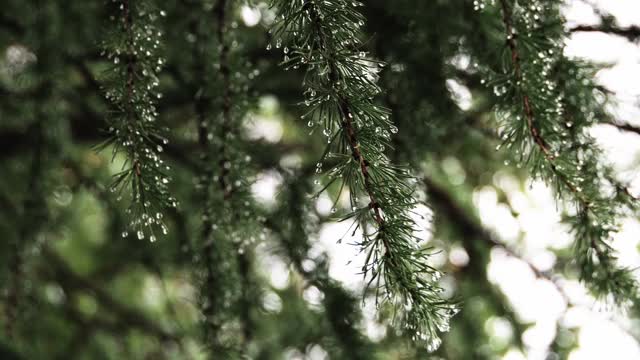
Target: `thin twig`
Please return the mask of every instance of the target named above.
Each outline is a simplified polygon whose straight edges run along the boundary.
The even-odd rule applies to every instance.
[[[640,40],[640,26],[619,27],[612,25],[608,25],[602,24],[593,26],[591,25],[579,25],[571,28],[569,31],[573,33],[580,32],[597,32],[606,34],[610,34],[623,37],[632,42]]]
[[[638,135],[640,135],[640,127],[638,127],[626,122],[618,121],[610,120],[612,121],[607,121],[602,123],[608,125],[615,127],[620,130],[623,131],[634,133]]]

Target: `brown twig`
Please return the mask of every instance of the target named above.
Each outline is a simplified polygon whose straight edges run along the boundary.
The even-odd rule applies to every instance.
[[[217,36],[220,49],[220,72],[222,76],[223,97],[222,100],[222,124],[221,129],[223,138],[219,150],[221,158],[219,162],[221,173],[219,177],[219,184],[225,201],[230,201],[234,191],[228,178],[231,168],[227,166],[230,160],[227,154],[226,135],[233,132],[232,125],[233,118],[232,109],[233,95],[232,85],[230,59],[229,60],[230,46],[226,36],[228,16],[228,0],[220,0],[214,10],[217,16]],[[253,333],[251,326],[250,302],[247,291],[251,269],[251,261],[249,255],[241,251],[238,255],[238,270],[243,280],[242,291],[240,302],[242,304],[241,321],[243,340],[245,344],[251,340]]]

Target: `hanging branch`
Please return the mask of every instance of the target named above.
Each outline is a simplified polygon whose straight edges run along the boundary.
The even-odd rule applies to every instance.
[[[212,165],[214,161],[211,141],[212,137],[209,132],[210,122],[208,113],[213,111],[211,94],[207,93],[196,93],[195,108],[199,127],[198,140],[202,156],[202,170],[200,187],[203,191],[204,209],[201,236],[203,242],[196,258],[197,262],[201,263],[204,270],[201,275],[200,308],[205,319],[204,330],[204,342],[212,353],[223,354],[230,354],[234,350],[232,345],[227,344],[221,340],[219,334],[223,326],[231,316],[229,299],[237,300],[237,275],[233,270],[236,264],[228,263],[234,259],[232,246],[222,237],[218,239],[214,238],[214,219],[216,219],[215,207],[218,206],[212,184],[217,184],[215,169]],[[193,32],[199,37],[195,43],[194,59],[196,59],[194,73],[201,79],[206,79],[209,71],[213,72],[208,63],[209,48],[207,43],[211,41],[202,28],[205,22],[194,20],[192,24]]]
[[[145,0],[121,0],[114,3],[119,6],[114,17],[115,29],[105,38],[103,54],[114,63],[102,80],[106,95],[112,106],[109,122],[111,138],[100,147],[112,146],[113,159],[120,154],[126,156],[121,171],[115,175],[111,190],[118,193],[118,199],[121,199],[123,191],[129,187],[132,200],[127,211],[132,217],[130,228],[134,230],[138,239],[156,240],[155,230],[160,229],[163,234],[169,232],[163,222],[163,210],[177,205],[176,200],[169,195],[168,186],[170,179],[166,172],[170,169],[159,156],[168,142],[155,121],[158,115],[155,102],[163,96],[157,90],[159,85],[158,74],[164,62],[157,54],[160,44],[161,33],[154,25],[157,18],[166,14],[154,8],[150,2]],[[125,231],[121,235],[128,238],[129,232]]]
[[[323,190],[336,182],[349,189],[352,212],[343,216],[343,220],[354,219],[363,233],[363,239],[358,244],[367,255],[363,271],[369,285],[375,288],[378,299],[393,306],[395,317],[414,338],[425,341],[428,350],[436,350],[440,343],[438,331],[447,331],[450,317],[456,313],[456,308],[440,297],[441,289],[437,282],[441,273],[427,264],[429,250],[420,247],[414,234],[416,226],[410,215],[412,208],[416,206],[413,187],[409,184],[415,181],[407,170],[391,164],[384,152],[389,143],[391,133],[396,133],[397,129],[390,120],[388,111],[374,104],[374,97],[380,92],[376,72],[383,64],[370,58],[362,51],[360,27],[364,24],[364,18],[356,9],[358,2],[339,0],[316,1],[312,0],[285,1],[274,0],[280,19],[273,31],[277,39],[276,47],[281,47],[283,38],[289,45],[284,47],[284,65],[287,70],[306,66],[305,89],[307,112],[303,117],[311,128],[323,125],[328,145],[322,160],[329,159],[337,164],[326,171],[328,180]],[[317,172],[322,172],[322,161]]]
[[[534,174],[552,186],[558,198],[565,201],[569,208],[565,217],[576,237],[576,262],[580,270],[580,277],[597,296],[605,296],[620,305],[637,295],[636,284],[627,270],[619,267],[613,250],[609,244],[611,234],[617,230],[617,219],[633,204],[616,202],[617,196],[609,194],[603,189],[611,184],[612,170],[600,162],[598,145],[587,133],[587,128],[596,123],[595,117],[604,106],[595,84],[591,81],[587,65],[568,60],[562,54],[563,32],[558,2],[543,4],[536,0],[514,3],[507,0],[500,0],[499,5],[506,36],[507,55],[505,59],[506,71],[494,73],[487,72],[498,100],[497,110],[500,118],[502,139],[507,147],[515,149],[516,157],[530,165]]]
[[[258,212],[249,188],[254,174],[249,164],[250,159],[245,150],[245,143],[240,130],[248,102],[245,97],[248,76],[244,74],[246,65],[236,53],[237,42],[228,24],[232,13],[233,3],[226,0],[219,0],[208,15],[215,17],[215,32],[210,36],[209,21],[195,21],[193,26],[198,39],[194,56],[196,60],[196,71],[202,84],[196,95],[196,111],[199,123],[199,142],[203,160],[200,187],[203,191],[204,209],[201,238],[203,242],[200,251],[200,261],[204,268],[201,295],[202,310],[206,319],[205,340],[214,354],[241,354],[246,348],[245,344],[251,338],[248,309],[246,286],[250,276],[251,268],[250,257],[246,252],[260,232]],[[238,336],[234,338],[225,335],[223,327],[231,324],[235,319],[239,324]],[[216,64],[209,61],[213,54],[218,59]]]

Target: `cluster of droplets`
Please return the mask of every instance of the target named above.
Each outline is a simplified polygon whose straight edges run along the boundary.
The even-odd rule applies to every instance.
[[[425,349],[429,352],[433,352],[439,349],[442,341],[438,333],[446,333],[450,331],[450,324],[451,320],[461,309],[454,305],[444,305],[434,310],[432,318],[436,320],[429,323],[421,323],[421,317],[412,318],[412,312],[419,312],[424,309],[421,309],[411,302],[407,301],[404,305],[406,311],[409,315],[404,327],[405,331],[410,333],[413,341],[420,342],[424,344]],[[438,290],[443,291],[439,287]]]
[[[485,9],[488,2],[489,3],[493,3],[496,1],[494,0],[474,0],[473,3],[473,9],[476,11],[481,11]]]
[[[530,31],[534,30],[539,27],[545,15],[545,7],[540,0],[527,0],[519,2],[513,15],[515,16],[517,20],[522,22],[524,25],[526,30]]]
[[[177,206],[177,201],[169,193],[168,186],[171,180],[168,173],[171,169],[160,156],[168,142],[156,122],[158,114],[155,102],[163,96],[158,90],[159,84],[158,74],[165,62],[159,55],[162,33],[154,23],[167,14],[143,2],[133,2],[118,0],[113,0],[117,5],[117,9],[110,21],[116,29],[104,43],[102,55],[113,64],[102,80],[105,96],[112,106],[109,131],[114,154],[119,153],[125,155],[126,159],[121,172],[115,175],[111,191],[117,194],[117,201],[122,200],[124,191],[131,189],[131,202],[126,212],[131,218],[128,230],[122,232],[122,237],[129,237],[129,231],[133,232],[136,238],[156,241],[156,233],[167,234],[168,230],[163,221],[163,212],[165,208]]]

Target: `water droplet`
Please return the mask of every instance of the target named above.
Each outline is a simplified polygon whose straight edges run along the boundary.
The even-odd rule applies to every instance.
[[[434,337],[432,340],[427,343],[426,348],[428,352],[433,352],[435,351],[440,347],[441,343],[441,339],[437,337]],[[422,334],[425,335],[421,338],[424,339],[426,338],[426,335]]]

